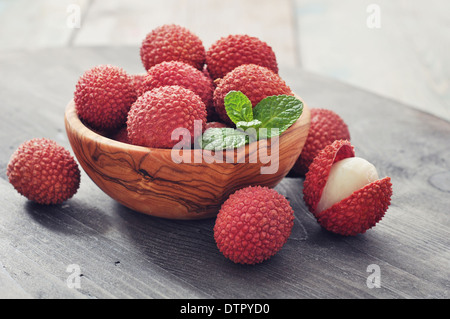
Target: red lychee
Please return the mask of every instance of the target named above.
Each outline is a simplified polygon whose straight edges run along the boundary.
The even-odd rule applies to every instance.
[[[196,130],[201,133],[206,124],[206,108],[203,102],[199,96],[190,90],[180,86],[163,86],[146,92],[138,98],[129,111],[127,123],[128,137],[132,144],[156,148],[171,148],[179,143],[192,143]],[[172,134],[176,128],[188,130],[192,140],[183,139],[180,141],[177,139],[172,140]],[[177,138],[181,135],[176,134]]]
[[[215,90],[214,91],[213,100],[216,111],[222,120],[226,123],[232,125],[233,123],[227,115],[224,104],[224,97],[232,90],[241,92],[247,96],[252,103],[253,107],[264,98],[275,95],[294,95],[290,88],[283,79],[272,71],[265,67],[254,64],[245,64],[235,68],[219,81]]]
[[[213,84],[215,88],[214,82],[211,76],[208,71],[207,66],[205,65],[202,71],[203,74],[208,78],[209,78],[212,83],[213,83]]]
[[[272,48],[265,42],[256,37],[254,37],[247,35],[228,35],[230,36],[220,38],[210,47],[206,53],[206,62],[208,70],[213,80],[224,77],[229,72],[235,68],[243,64],[254,64],[266,67],[276,73],[278,73],[278,67],[275,54]]]
[[[314,108],[310,109],[311,116],[310,127],[307,139],[300,155],[293,168],[294,171],[301,175],[306,174],[309,166],[315,157],[322,149],[336,140],[350,140],[350,133],[347,125],[339,115],[333,111],[328,109]]]
[[[347,236],[353,236],[364,232],[373,227],[382,219],[390,204],[392,193],[392,185],[389,176],[378,180],[378,174],[374,166],[363,159],[354,157],[354,149],[350,142],[345,140],[337,140],[320,151],[310,166],[305,178],[303,191],[305,203],[310,211],[316,218],[320,225],[331,232]]]
[[[158,27],[149,32],[143,41],[140,50],[140,54],[142,62],[146,70],[150,69],[153,66],[165,61],[181,61],[191,65],[197,69],[202,70],[205,62],[205,57],[206,51],[200,38],[188,29],[178,25],[172,24],[166,24]]]
[[[292,208],[286,198],[273,189],[259,186],[250,186],[239,190],[232,194],[223,204],[217,216],[214,228],[214,236],[217,246],[224,256],[236,263],[247,264],[253,264],[260,263],[276,254],[285,244],[291,233],[293,225],[294,215]]]
[[[100,65],[86,71],[80,78],[77,83],[74,95],[74,100],[77,114],[87,125],[96,130],[103,131],[113,130],[123,125],[126,121],[127,115],[132,103],[136,100],[136,94],[132,80],[130,77],[122,68],[110,65]]]
[[[177,85],[189,89],[200,96],[206,107],[208,115],[212,114],[214,111],[214,107],[212,103],[213,89],[214,90],[212,82],[209,78],[205,76],[203,72],[186,63],[178,61],[169,61],[160,63],[150,68],[142,83],[141,89],[141,93],[163,86],[170,86]]]
[[[80,182],[80,171],[78,165],[68,150],[51,140],[44,138],[35,138],[21,144],[11,157],[7,167],[7,174],[9,181],[18,192],[30,200],[42,204],[59,204],[70,198],[77,192]]]
[[[142,73],[144,74],[136,74],[130,75],[136,93],[136,97],[138,97],[145,91],[143,88],[143,84],[144,80],[147,75],[147,73]]]

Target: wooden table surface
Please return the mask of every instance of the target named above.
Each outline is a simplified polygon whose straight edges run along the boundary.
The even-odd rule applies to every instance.
[[[224,258],[215,245],[213,234],[214,219],[195,221],[166,220],[137,213],[117,203],[101,191],[83,171],[80,189],[74,197],[61,205],[42,206],[29,201],[15,191],[6,178],[6,166],[13,151],[24,141],[36,137],[48,137],[70,149],[64,126],[63,116],[67,103],[72,97],[76,81],[84,71],[94,65],[107,63],[121,66],[131,73],[143,73],[137,47],[106,47],[102,48],[72,48],[0,53],[0,104],[1,116],[0,139],[0,298],[331,298],[450,298],[450,123],[402,104],[341,83],[296,69],[282,69],[279,74],[312,107],[335,109],[348,124],[357,156],[364,157],[376,166],[380,175],[392,177],[394,192],[391,205],[384,218],[375,228],[355,237],[342,237],[323,230],[307,210],[302,198],[302,177],[287,177],[275,188],[290,200],[296,217],[292,235],[279,253],[266,262],[253,266],[237,265]],[[368,285],[376,274],[380,282],[379,288]]]

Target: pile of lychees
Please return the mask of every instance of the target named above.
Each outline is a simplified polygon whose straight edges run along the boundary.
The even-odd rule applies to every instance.
[[[207,51],[198,36],[186,28],[176,25],[163,25],[151,31],[144,39],[140,49],[140,56],[147,73],[129,75],[120,67],[108,65],[100,65],[86,71],[80,78],[76,86],[74,100],[79,118],[88,126],[100,133],[131,144],[155,148],[171,148],[180,141],[171,139],[173,130],[180,127],[187,129],[194,136],[195,121],[201,124],[202,132],[208,127],[234,126],[225,109],[224,98],[229,91],[239,91],[244,93],[254,106],[263,99],[269,96],[285,94],[294,94],[278,74],[278,67],[274,51],[269,45],[257,38],[246,35],[230,35],[217,40]]]
[[[231,35],[218,39],[207,51],[198,36],[186,28],[176,25],[163,25],[151,31],[142,42],[140,56],[146,73],[131,75],[118,66],[100,65],[87,70],[78,80],[74,94],[76,112],[83,123],[94,131],[122,142],[153,148],[171,148],[180,141],[172,140],[172,132],[179,127],[188,129],[193,137],[199,122],[203,131],[207,128],[234,126],[224,106],[224,98],[231,91],[242,92],[250,100],[253,108],[266,97],[282,95],[294,96],[290,88],[278,74],[278,66],[275,54],[271,47],[260,39],[246,35]],[[304,148],[293,169],[297,173],[305,176],[303,195],[307,207],[325,229],[343,235],[357,235],[374,226],[382,218],[390,203],[392,188],[389,176],[380,180],[373,165],[355,155],[347,125],[339,115],[328,109],[311,109],[311,126]],[[286,198],[273,189],[255,185],[238,190],[224,202],[217,216],[214,228],[214,237],[220,251],[228,258],[236,263],[251,264],[260,263],[277,253],[289,238],[294,222],[294,212]],[[52,141],[45,139],[35,139],[22,144],[11,158],[6,171],[10,181],[18,191],[29,199],[42,204],[57,204],[73,196],[78,189],[80,176],[77,164],[67,151]]]

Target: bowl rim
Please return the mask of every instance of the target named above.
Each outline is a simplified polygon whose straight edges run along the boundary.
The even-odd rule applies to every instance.
[[[101,144],[120,149],[125,149],[132,151],[149,153],[147,152],[171,153],[174,148],[156,148],[137,145],[132,144],[115,140],[111,137],[105,136],[95,131],[82,122],[77,113],[74,99],[71,99],[66,107],[64,116],[66,121],[73,130],[84,137]],[[247,154],[254,149],[258,150],[262,146],[269,147],[272,140],[272,138],[255,141],[236,148],[231,149],[235,154]],[[301,123],[304,119],[305,109],[308,108],[303,100],[298,95],[293,95],[303,103],[302,113],[296,121],[286,130],[280,135],[278,135],[278,139],[280,140]],[[191,147],[191,149],[183,149],[183,152],[188,152],[192,157],[196,153],[205,151],[204,149]],[[226,149],[223,149],[223,157],[226,158]],[[83,130],[86,130],[87,134],[83,134]],[[217,151],[209,151],[213,154]],[[76,128],[81,126],[82,130]],[[66,124],[66,130],[68,129]]]

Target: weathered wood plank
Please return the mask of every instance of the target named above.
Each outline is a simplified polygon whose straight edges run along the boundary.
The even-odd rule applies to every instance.
[[[42,48],[66,46],[70,41],[72,33],[77,31],[74,22],[78,21],[78,12],[82,18],[87,10],[90,0],[41,0],[37,1],[17,0],[5,0],[0,3],[0,50],[6,50],[28,48],[38,49]]]
[[[9,156],[20,143],[32,137],[49,137],[70,148],[64,130],[63,114],[77,79],[88,67],[102,63],[118,64],[133,73],[141,69],[137,48],[108,48],[76,48],[27,52],[0,53],[0,108],[2,112],[0,137],[0,257],[7,289],[23,289],[25,296],[36,298],[69,297],[80,298],[381,298],[448,298],[450,291],[450,251],[450,226],[447,214],[448,210],[449,182],[445,177],[450,169],[450,126],[447,122],[399,103],[299,69],[282,69],[280,74],[311,107],[325,107],[337,111],[348,124],[357,155],[374,163],[380,174],[391,176],[394,187],[393,202],[385,217],[376,227],[365,234],[350,238],[337,236],[323,230],[307,210],[302,198],[302,178],[286,178],[275,188],[290,199],[296,218],[292,235],[281,251],[270,260],[254,267],[236,265],[224,258],[216,247],[213,237],[214,220],[182,221],[159,219],[131,211],[108,197],[83,173],[80,189],[74,197],[62,205],[43,207],[29,202],[17,193],[7,181],[5,174]],[[377,264],[381,271],[381,288],[369,288],[365,282],[370,274],[366,267]],[[78,264],[81,270],[80,288],[69,288],[67,266]]]
[[[449,18],[447,14],[450,8],[450,2],[435,0],[424,3],[420,0],[408,1],[391,1],[387,0],[371,1],[348,0],[339,2],[328,0],[296,0],[296,15],[298,19],[298,38],[303,67],[312,72],[338,79],[355,86],[402,102],[450,121],[450,84],[449,80],[450,66],[447,50],[450,42]],[[378,29],[371,22],[371,16],[379,12],[380,24]],[[369,5],[375,5],[379,9],[376,13]]]
[[[4,287],[8,289],[0,289],[0,299],[27,299],[31,297],[21,286],[16,283],[6,270],[4,266],[0,262],[0,287]]]

